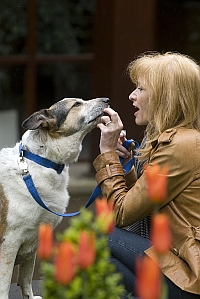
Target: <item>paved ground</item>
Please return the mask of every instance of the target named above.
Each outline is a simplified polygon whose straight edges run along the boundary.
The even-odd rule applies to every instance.
[[[9,299],[22,299],[22,296],[20,288],[15,284],[17,283],[13,283],[11,286],[9,294]],[[34,280],[32,284],[33,288],[33,292],[35,296],[37,296],[35,295],[41,296],[41,292],[40,285],[41,281],[37,280],[38,281]]]
[[[70,166],[70,174],[69,191],[71,199],[70,198],[70,203],[68,207],[67,212],[77,212],[80,208],[84,206],[96,185],[95,178],[89,175],[90,171],[90,165],[87,163],[79,162]],[[9,299],[22,299],[20,288],[16,284],[16,268],[14,271],[11,288],[10,287]],[[34,295],[41,295],[40,286],[41,280],[40,282],[41,276],[39,272],[39,262],[37,260],[33,280],[33,287]],[[56,229],[56,231],[63,231],[68,226],[69,222],[69,218],[64,218],[61,223]],[[94,204],[89,208],[94,210]]]

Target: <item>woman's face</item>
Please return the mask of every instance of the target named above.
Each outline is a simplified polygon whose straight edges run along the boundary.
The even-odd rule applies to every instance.
[[[137,87],[129,96],[129,100],[130,100],[133,102],[135,121],[137,125],[147,125],[148,123],[148,111],[149,95],[149,91],[145,88],[144,88],[142,84],[142,80],[139,78],[138,82]]]

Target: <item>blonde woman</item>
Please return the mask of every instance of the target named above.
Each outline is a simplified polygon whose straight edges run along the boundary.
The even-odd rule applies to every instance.
[[[172,249],[162,258],[161,268],[169,288],[169,299],[200,298],[200,69],[197,63],[190,57],[177,53],[153,53],[141,55],[129,65],[128,70],[131,78],[136,87],[128,98],[133,103],[133,113],[137,125],[146,125],[145,141],[139,152],[137,166],[147,161],[150,165],[159,164],[161,168],[166,164],[169,166],[167,198],[160,206],[160,210],[169,216],[172,234]],[[128,292],[134,293],[135,274],[134,264],[137,256],[146,254],[153,258],[153,251],[149,239],[149,219],[154,207],[147,195],[145,176],[139,167],[125,178],[118,156],[128,159],[131,154],[119,143],[119,136],[123,126],[122,122],[117,112],[110,108],[104,110],[108,115],[102,117],[102,121],[98,126],[101,131],[100,146],[100,155],[94,160],[94,166],[97,172],[96,178],[104,196],[113,201],[116,221],[116,230],[109,236],[109,240],[112,256],[112,261],[123,275],[123,281]],[[134,229],[130,231],[121,229],[131,225]]]

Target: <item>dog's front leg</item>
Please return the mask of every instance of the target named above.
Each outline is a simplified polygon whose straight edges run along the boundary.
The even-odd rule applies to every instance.
[[[33,295],[32,286],[32,280],[35,262],[35,253],[32,253],[30,257],[29,255],[29,259],[25,260],[22,264],[19,265],[18,282],[18,284],[21,288],[22,294],[24,299],[42,299],[42,297]]]
[[[14,247],[14,245],[6,239],[4,239],[0,247],[0,298],[3,299],[8,299],[8,296],[11,282],[14,265],[15,260],[17,252],[16,251],[16,243]]]

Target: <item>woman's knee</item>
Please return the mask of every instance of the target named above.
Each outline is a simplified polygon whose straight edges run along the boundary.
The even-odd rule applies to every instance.
[[[145,238],[128,231],[116,227],[112,234],[108,235],[108,240],[111,251],[112,254],[121,252],[124,254],[130,254],[134,256],[143,256],[146,249],[150,247],[150,242],[149,240]]]

